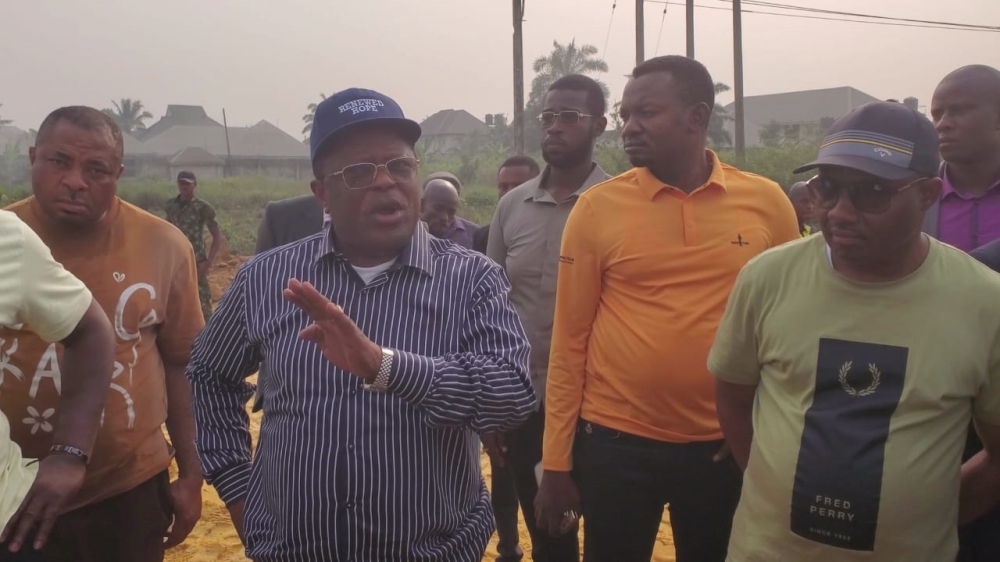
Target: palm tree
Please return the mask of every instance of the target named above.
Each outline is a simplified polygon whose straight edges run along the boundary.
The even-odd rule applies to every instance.
[[[725,126],[726,123],[735,119],[721,104],[716,103],[711,114],[708,130],[708,138],[710,143],[718,147],[726,147],[732,145],[732,138]],[[715,84],[715,96],[730,91],[730,87],[723,83],[719,82]]]
[[[9,125],[14,121],[0,118],[0,126],[4,126]],[[0,104],[1,109],[3,104]]]
[[[327,99],[327,95],[320,93],[321,98],[320,102],[312,103],[308,104],[307,108],[308,112],[302,118],[302,120],[305,124],[302,130],[303,136],[308,136],[312,129],[313,122],[318,104]]]
[[[552,83],[564,76],[572,74],[587,74],[608,72],[608,67],[605,60],[594,58],[598,51],[594,45],[584,45],[577,47],[574,40],[563,46],[557,41],[553,41],[553,51],[547,56],[543,56],[536,59],[533,64],[533,69],[536,74],[532,82],[530,99],[539,103]],[[605,98],[609,96],[609,90],[605,84],[599,81],[605,94]]]
[[[564,45],[554,40],[552,53],[538,58],[533,62],[533,69],[536,74],[532,81],[531,90],[525,108],[525,147],[538,148],[542,136],[538,127],[530,124],[537,124],[537,119],[541,112],[545,95],[551,85],[561,77],[573,74],[600,74],[608,71],[608,66],[604,60],[596,58],[599,49],[592,45],[575,46],[575,39]],[[610,91],[606,84],[598,80],[606,99],[610,97]]]
[[[119,103],[113,100],[114,109],[105,108],[102,112],[114,119],[122,131],[129,134],[147,129],[144,120],[153,118],[153,116],[149,111],[145,111],[141,101],[128,98],[122,98]]]

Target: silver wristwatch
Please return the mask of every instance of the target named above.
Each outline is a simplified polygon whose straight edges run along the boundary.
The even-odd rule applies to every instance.
[[[388,390],[388,385],[394,358],[394,353],[391,349],[385,348],[381,348],[382,355],[379,369],[375,379],[372,383],[363,385],[364,390],[375,392],[384,392]]]

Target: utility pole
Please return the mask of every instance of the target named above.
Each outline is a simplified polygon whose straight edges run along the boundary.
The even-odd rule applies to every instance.
[[[524,84],[522,24],[523,20],[524,0],[513,0],[513,33],[514,111],[514,149],[516,154],[520,155],[524,154]]]
[[[644,53],[644,0],[636,0],[636,16],[635,29],[636,51],[636,66],[640,65],[645,60]]]
[[[733,0],[732,4],[733,8],[734,59],[735,126],[735,150],[737,163],[742,166],[745,162],[744,91],[742,45],[742,33],[741,0]]]
[[[227,157],[225,161],[224,172],[224,177],[229,177],[231,173],[231,161],[232,157],[231,155],[230,140],[228,128],[228,121],[227,121],[225,108],[223,108],[222,111],[227,151]]]
[[[686,56],[693,59],[695,55],[694,50],[694,0],[687,0],[686,5],[686,39],[687,43]]]

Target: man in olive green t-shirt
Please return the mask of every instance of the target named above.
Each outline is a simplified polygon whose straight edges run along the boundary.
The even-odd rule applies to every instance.
[[[717,379],[718,415],[736,461],[745,469],[744,485],[730,540],[728,561],[742,562],[954,561],[958,551],[957,527],[995,506],[1000,488],[1000,297],[1000,277],[962,252],[920,234],[923,213],[938,199],[938,137],[926,117],[900,104],[878,102],[858,108],[833,125],[815,162],[796,171],[820,169],[809,187],[823,233],[766,252],[747,264],[737,279],[707,364]],[[961,457],[969,418],[975,419],[986,450],[962,466]]]

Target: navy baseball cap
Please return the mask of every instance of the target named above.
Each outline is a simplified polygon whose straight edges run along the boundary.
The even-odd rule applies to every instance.
[[[418,123],[405,118],[402,109],[394,100],[383,94],[372,90],[356,88],[351,88],[337,93],[318,104],[314,117],[310,138],[311,160],[315,160],[321,148],[329,141],[349,130],[363,123],[382,123],[394,126],[407,141],[414,143],[421,137],[421,129]]]
[[[938,176],[940,163],[938,134],[932,122],[919,112],[902,104],[890,102],[873,102],[858,107],[835,122],[831,127],[821,145],[816,160],[795,170],[796,174],[812,170],[822,166],[837,166],[858,170],[886,180],[895,181],[907,179],[915,175],[934,177]]]
[[[185,170],[180,172],[177,177],[177,182],[182,182],[194,184],[196,182],[196,178],[194,173],[190,171]]]

